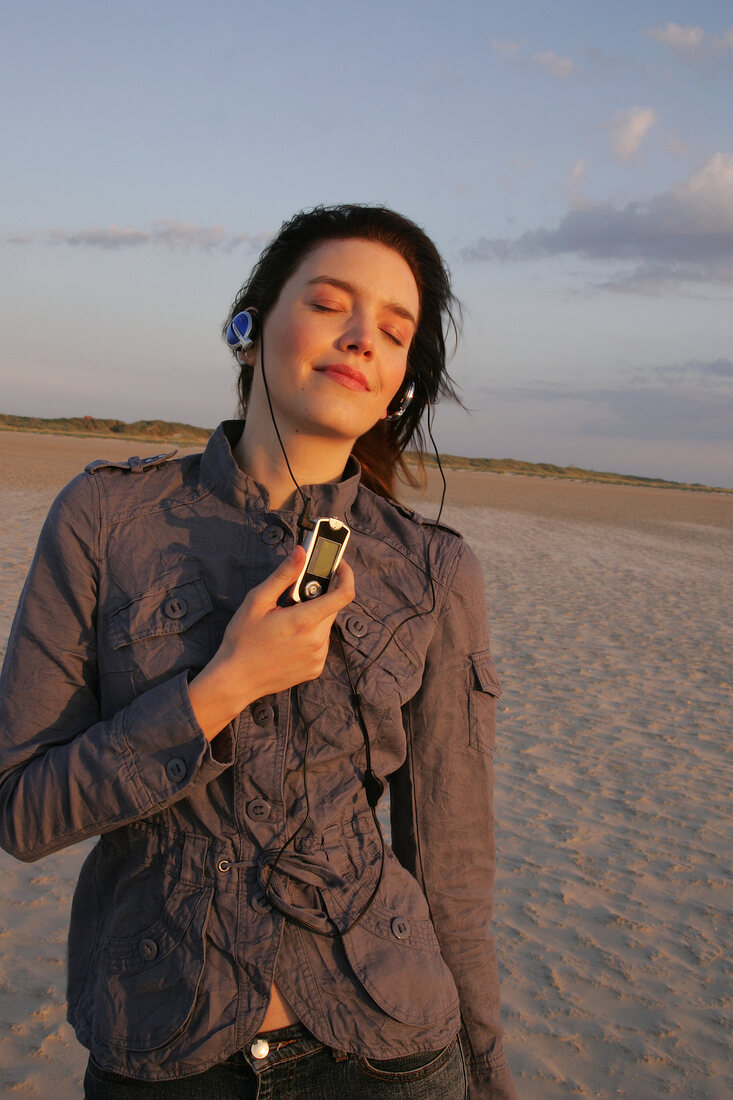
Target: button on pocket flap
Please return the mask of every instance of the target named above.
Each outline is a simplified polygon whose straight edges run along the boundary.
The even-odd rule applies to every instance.
[[[400,631],[395,629],[401,621],[397,618],[392,628],[363,603],[356,599],[338,613],[336,621],[341,631],[347,649],[360,655],[370,664],[375,662],[388,669],[395,665],[403,674],[406,670],[413,671],[417,668],[415,659],[408,648]],[[357,670],[360,671],[361,661],[357,659]]]
[[[487,649],[470,655],[473,677],[472,688],[488,694],[498,698],[502,696],[502,691],[496,668],[489,650]]]
[[[457,1009],[457,993],[452,977],[442,957],[431,921],[385,909],[376,901],[364,914],[363,919],[344,936],[342,942],[353,971],[363,988],[390,1016],[410,1026],[423,1026],[445,1022]]]
[[[116,649],[152,637],[182,633],[210,612],[213,606],[207,591],[201,579],[194,579],[169,587],[162,587],[138,597],[108,617],[108,634],[112,647]]]

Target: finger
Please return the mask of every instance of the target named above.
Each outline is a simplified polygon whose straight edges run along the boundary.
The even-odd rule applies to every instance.
[[[334,582],[329,589],[329,593],[332,591],[339,593],[345,598],[345,602],[342,606],[354,599],[355,591],[355,577],[351,566],[343,559],[334,576]]]
[[[305,560],[305,549],[299,545],[279,564],[273,572],[250,593],[252,598],[269,606],[275,606],[280,596],[295,582],[303,567]]]
[[[326,594],[310,602],[307,606],[313,609],[313,621],[316,622],[334,618],[339,611],[353,601],[355,593],[354,574],[347,562],[342,560]]]

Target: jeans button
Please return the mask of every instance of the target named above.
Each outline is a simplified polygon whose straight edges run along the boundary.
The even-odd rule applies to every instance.
[[[266,1058],[269,1053],[269,1043],[265,1040],[261,1038],[257,1038],[251,1045],[250,1049],[253,1057],[258,1060]]]

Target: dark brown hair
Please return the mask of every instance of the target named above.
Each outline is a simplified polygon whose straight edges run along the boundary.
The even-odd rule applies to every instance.
[[[408,353],[406,382],[415,381],[415,395],[401,419],[380,422],[357,440],[352,452],[362,465],[364,484],[381,495],[394,498],[396,473],[413,485],[418,481],[405,465],[403,453],[412,442],[421,472],[425,441],[421,421],[426,409],[444,395],[458,400],[453,383],[447,371],[445,338],[448,331],[457,339],[460,307],[452,292],[449,272],[434,244],[417,224],[384,206],[338,205],[301,212],[283,224],[278,234],[266,248],[233,303],[223,331],[237,313],[246,308],[257,310],[260,325],[274,306],[285,283],[292,276],[308,253],[324,241],[355,238],[381,243],[397,252],[409,264],[417,285],[420,302],[419,322]],[[253,366],[239,362],[238,392],[241,416],[245,416],[253,375]]]

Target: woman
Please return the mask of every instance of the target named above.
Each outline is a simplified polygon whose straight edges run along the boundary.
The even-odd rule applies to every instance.
[[[496,964],[490,927],[493,862],[491,786],[496,679],[489,651],[480,568],[458,534],[424,521],[392,500],[400,458],[434,399],[452,390],[445,366],[443,326],[453,302],[447,272],[433,245],[416,225],[384,208],[341,206],[297,215],[267,248],[233,306],[226,330],[239,366],[243,420],[221,424],[200,456],[92,464],[59,495],[46,522],[11,634],[3,675],[0,720],[0,804],[3,846],[28,861],[94,834],[102,837],[84,864],[73,904],[69,948],[69,1018],[91,1055],[85,1085],[89,1099],[166,1098],[260,1096],[435,1098],[515,1097],[500,1038]],[[305,564],[304,538],[316,518],[333,518],[351,531],[344,559],[325,595],[295,603],[288,597]],[[390,780],[392,846],[382,841],[376,809],[385,781]]]

